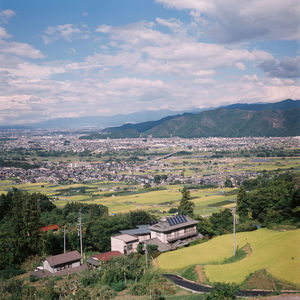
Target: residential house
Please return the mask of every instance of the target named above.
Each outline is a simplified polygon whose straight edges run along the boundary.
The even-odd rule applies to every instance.
[[[41,232],[52,232],[54,233],[58,231],[59,230],[59,226],[55,224],[51,225],[50,225],[42,227],[39,229]]]
[[[139,225],[137,229],[122,230],[120,235],[111,238],[111,250],[117,250],[125,254],[125,253],[136,252],[138,243],[142,243],[145,245],[157,245],[160,252],[163,252],[176,249],[178,247],[187,245],[192,241],[198,238],[203,238],[202,234],[198,233],[196,226],[198,221],[194,220],[188,216],[182,215],[177,215],[171,217],[163,218],[157,223],[149,225]]]
[[[135,236],[127,234],[120,234],[122,235],[112,236],[111,239],[111,250],[114,251],[118,251],[122,253],[123,254],[127,254],[132,253],[137,251],[137,247],[139,243],[139,240],[137,236]]]
[[[80,267],[81,263],[81,255],[76,251],[77,250],[57,255],[47,257],[43,263],[43,269],[48,271],[51,273],[55,273],[66,269],[70,269]]]
[[[149,227],[149,225],[138,225],[136,229],[122,230],[119,232],[122,234],[127,234],[135,236],[138,238],[139,242],[142,242],[151,238],[151,233]]]
[[[100,267],[102,262],[104,262],[108,261],[112,258],[114,257],[118,257],[124,255],[119,251],[110,251],[108,252],[102,253],[91,256],[86,262],[87,262],[87,265],[93,268],[97,268]]]
[[[188,216],[181,215],[165,218],[164,218],[159,222],[149,227],[151,234],[151,238],[158,238],[161,242],[166,243],[172,243],[179,240],[184,240],[191,237],[198,236],[198,232],[196,226],[198,221],[194,220]]]

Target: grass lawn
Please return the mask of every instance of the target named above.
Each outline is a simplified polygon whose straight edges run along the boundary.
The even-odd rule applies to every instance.
[[[205,243],[163,254],[158,257],[159,268],[164,271],[176,271],[198,263],[204,265],[205,275],[211,283],[216,282],[227,282],[242,283],[248,275],[258,270],[264,269],[270,274],[277,279],[289,282],[300,287],[300,229],[282,232],[278,231],[274,231],[263,228],[252,232],[237,233],[236,238],[236,245],[241,248],[249,243],[252,250],[252,253],[242,260],[233,263],[225,264],[221,264],[225,259],[232,256],[233,248],[233,234],[217,237]]]

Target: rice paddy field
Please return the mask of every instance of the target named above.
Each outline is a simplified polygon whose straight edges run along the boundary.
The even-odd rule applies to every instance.
[[[205,274],[210,283],[219,282],[235,283],[240,284],[252,273],[259,270],[264,270],[276,279],[291,283],[300,289],[300,253],[299,249],[300,241],[300,229],[296,230],[282,231],[275,231],[263,228],[255,231],[238,233],[236,235],[236,243],[237,247],[241,248],[246,245],[250,245],[252,251],[244,258],[238,261],[232,263],[222,264],[223,261],[233,256],[233,234],[220,236],[202,244],[197,245],[162,254],[158,258],[159,269],[163,271],[176,272],[193,265],[203,265]]]
[[[97,182],[77,184],[66,183],[61,185],[44,182],[32,183],[17,183],[13,179],[0,181],[0,193],[6,193],[13,187],[33,193],[38,192],[45,194],[56,201],[53,202],[59,207],[63,207],[67,202],[78,201],[84,203],[102,204],[108,207],[110,214],[140,209],[149,211],[159,214],[167,214],[170,209],[177,207],[181,198],[180,190],[183,186],[179,184],[173,185],[169,185],[157,186],[157,190],[153,189],[145,189],[143,185],[135,184],[130,184],[123,182]],[[272,157],[268,158],[240,157],[208,158],[202,153],[196,155],[167,157],[161,161],[162,168],[158,165],[152,168],[147,169],[142,173],[131,170],[132,174],[151,174],[153,176],[157,174],[171,176],[175,174],[184,174],[185,179],[190,176],[194,178],[202,179],[209,174],[217,178],[221,176],[223,181],[228,177],[234,174],[239,174],[243,172],[252,172],[294,169],[295,170],[300,170],[300,160],[296,157]],[[197,215],[208,216],[225,208],[230,208],[235,205],[236,197],[236,193],[227,193],[234,189],[218,188],[208,188],[191,190],[191,196],[195,206],[194,210]],[[125,174],[130,171],[120,171],[120,174]]]
[[[12,181],[0,181],[0,193],[6,193],[13,187],[33,193],[38,192],[45,194],[50,197],[56,199],[54,202],[58,207],[63,207],[67,202],[78,201],[84,203],[106,205],[109,209],[109,213],[127,212],[133,210],[141,209],[159,213],[166,213],[173,207],[177,207],[182,196],[180,191],[184,186],[178,185],[168,185],[161,188],[161,190],[152,191],[148,191],[139,186],[132,186],[128,187],[125,183],[108,182],[104,182],[89,184],[80,184],[56,185],[45,183],[30,183],[14,185]],[[208,188],[210,189],[191,190],[191,195],[192,199],[195,204],[195,212],[204,216],[209,215],[214,212],[218,212],[222,208],[235,206],[236,195],[227,196],[225,193],[235,189],[225,188]],[[84,193],[79,190],[82,188],[86,189]],[[120,191],[124,192],[120,196]]]

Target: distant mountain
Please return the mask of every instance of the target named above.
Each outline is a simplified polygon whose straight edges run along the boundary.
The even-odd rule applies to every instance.
[[[186,113],[184,114],[179,114],[171,116],[166,117],[156,121],[152,121],[144,122],[136,124],[129,123],[119,127],[110,127],[103,130],[99,133],[93,133],[87,136],[80,137],[83,139],[91,139],[108,138],[106,137],[115,138],[135,138],[140,137],[140,135],[150,130],[155,127],[160,125],[160,124],[179,117],[183,115],[192,115],[192,113]]]
[[[222,107],[222,108],[229,109],[253,110],[253,111],[270,110],[287,110],[295,108],[300,108],[300,101],[298,100],[294,100],[288,99],[286,100],[274,103],[263,103],[247,104],[243,104],[237,103],[239,104],[234,104]]]
[[[88,139],[109,137],[114,138],[139,137],[141,136],[166,137],[176,136],[189,138],[198,137],[232,137],[255,136],[293,136],[300,135],[300,100],[287,100],[276,103],[258,104],[237,104],[193,114],[182,114],[164,118],[160,120],[135,124],[126,124],[120,127],[114,127],[105,129],[98,133],[83,137]]]
[[[129,114],[121,114],[109,116],[90,116],[74,118],[57,118],[35,123],[26,124],[20,125],[10,125],[0,126],[0,129],[8,129],[12,128],[16,129],[20,129],[24,128],[29,129],[66,129],[99,128],[103,128],[111,126],[119,126],[125,123],[131,122],[132,123],[137,123],[147,121],[158,120],[167,116],[175,115],[182,112],[175,111],[169,110],[160,110],[154,111],[142,111]]]

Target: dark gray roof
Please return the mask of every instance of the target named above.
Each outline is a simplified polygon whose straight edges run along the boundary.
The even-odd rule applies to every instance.
[[[87,263],[97,267],[99,266],[99,260],[95,259],[91,257],[92,258],[90,258],[86,261]]]
[[[81,256],[78,251],[75,250],[70,252],[48,257],[46,259],[50,265],[52,267],[63,264],[71,262],[80,260],[81,258]]]
[[[136,229],[122,230],[119,232],[123,234],[138,235],[143,235],[150,234],[149,225],[138,225]]]
[[[171,218],[166,218],[166,220],[160,221],[157,223],[151,226],[149,226],[149,229],[156,232],[168,232],[177,229],[188,227],[194,225],[195,225],[199,222],[195,220],[194,220],[188,216],[184,216],[184,217],[180,223],[176,224],[172,222],[172,223],[169,221],[167,220]],[[173,219],[172,216],[171,219]]]
[[[172,249],[170,244],[168,244],[164,243],[157,238],[153,238],[148,240],[146,240],[142,242],[146,245],[157,245],[158,247],[158,251],[163,252],[164,252],[168,251]]]

